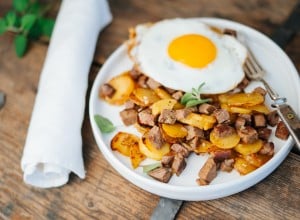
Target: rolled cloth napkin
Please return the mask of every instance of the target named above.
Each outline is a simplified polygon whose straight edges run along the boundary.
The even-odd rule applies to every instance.
[[[86,90],[87,90],[89,69],[92,62],[94,52],[99,32],[102,29],[111,21],[112,17],[106,0],[64,0],[59,11],[46,58],[41,74],[38,90],[25,144],[21,164],[22,169],[24,172],[24,181],[28,184],[35,186],[44,188],[61,186],[68,181],[70,172],[73,172],[81,178],[85,178],[85,173],[82,152],[82,146],[81,127],[84,115]]]

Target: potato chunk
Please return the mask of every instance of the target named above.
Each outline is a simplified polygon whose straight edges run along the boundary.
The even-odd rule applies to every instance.
[[[218,134],[215,129],[210,133],[210,139],[211,143],[212,143],[218,147],[224,149],[229,149],[233,148],[239,143],[240,139],[239,135],[234,131],[233,133],[227,136],[221,137]]]
[[[139,141],[139,138],[135,135],[129,133],[123,132],[118,132],[113,138],[111,141],[111,149],[115,151],[115,150],[121,153],[122,155],[130,157],[130,150],[131,146],[136,145],[138,145]]]
[[[238,144],[235,148],[235,152],[236,151],[239,153],[243,155],[247,155],[251,154],[256,153],[261,149],[263,145],[263,141],[259,139],[257,141],[251,144],[246,144],[242,143]]]
[[[256,168],[257,170],[257,167],[251,164],[246,160],[244,158],[238,157],[236,158],[235,159],[234,167],[241,175],[245,175],[255,170]]]
[[[262,94],[255,92],[251,92],[253,93],[243,93],[227,94],[223,94],[219,96],[219,101],[222,103],[224,103],[230,106],[252,106],[256,105],[261,104],[264,102],[264,97]]]
[[[179,121],[185,124],[186,124],[205,130],[207,130],[212,128],[216,122],[216,118],[213,116],[203,114],[191,113],[186,117],[179,120]]]
[[[174,99],[163,99],[161,100],[160,100],[152,104],[151,108],[152,112],[153,115],[157,115],[161,113],[163,111],[161,110],[168,109],[173,109],[174,105],[178,102]]]
[[[156,160],[161,160],[163,156],[170,152],[170,144],[168,143],[164,143],[164,145],[159,149],[156,148],[147,137],[147,135],[143,135],[145,136],[139,141],[139,148],[141,152],[149,158]]]
[[[131,95],[130,98],[135,104],[139,105],[144,107],[149,106],[156,102],[160,100],[160,99],[153,90],[146,88],[137,88],[133,90]]]
[[[187,136],[187,130],[183,125],[179,123],[174,123],[176,124],[162,124],[161,127],[164,133],[169,136],[173,138],[183,138]]]

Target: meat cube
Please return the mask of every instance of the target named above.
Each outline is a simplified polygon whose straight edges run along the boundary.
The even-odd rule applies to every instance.
[[[267,95],[266,94],[266,90],[261,87],[257,87],[252,91],[258,93],[259,93],[263,96]]]
[[[237,86],[238,89],[243,90],[248,86],[250,82],[247,77],[244,77],[243,79]]]
[[[216,118],[219,124],[223,123],[227,123],[230,122],[230,115],[228,111],[224,109],[218,109],[214,111],[213,114]]]
[[[219,124],[213,128],[213,132],[215,132],[218,137],[226,137],[231,135],[235,133],[235,129],[232,127],[228,125],[224,124]]]
[[[289,135],[289,132],[287,128],[281,120],[277,125],[275,132],[275,136],[283,140],[287,140]]]
[[[198,146],[200,142],[200,138],[196,136],[188,142],[188,144],[191,148],[192,149],[196,149]]]
[[[161,123],[170,124],[174,124],[176,121],[176,115],[175,110],[169,109],[163,109],[158,119],[158,122]]]
[[[273,111],[269,112],[271,113],[268,113],[267,117],[267,121],[269,125],[273,127],[277,125],[279,121],[279,116],[276,110]]]
[[[198,178],[199,179],[196,179],[197,184],[201,186],[208,185],[209,183],[202,179]]]
[[[176,99],[178,101],[182,98],[183,94],[183,92],[181,91],[177,91],[172,94],[172,98]]]
[[[124,124],[127,126],[135,124],[137,121],[137,111],[134,109],[125,109],[120,112],[120,116]]]
[[[107,83],[103,84],[100,88],[100,96],[103,97],[107,97],[111,98],[114,94],[116,90],[112,86]]]
[[[175,152],[179,154],[181,154],[182,157],[187,158],[189,156],[190,152],[189,150],[182,145],[177,143],[171,145],[171,149]]]
[[[258,137],[263,140],[268,140],[272,132],[272,130],[268,128],[260,128],[256,131],[258,131]]]
[[[171,94],[176,92],[177,90],[166,87],[163,88],[167,91],[167,92]]]
[[[164,167],[160,167],[158,168],[157,168],[148,172],[148,175],[157,180],[161,182],[168,183],[172,175],[172,173],[169,168]]]
[[[253,115],[253,123],[255,128],[257,128],[266,127],[267,125],[266,119],[264,114],[262,113],[257,113]]]
[[[241,128],[242,129],[237,130],[237,132],[240,137],[242,142],[247,144],[251,144],[258,140],[258,134],[257,132],[253,127],[249,126],[245,126]]]
[[[148,88],[148,85],[146,83],[148,79],[148,77],[142,74],[142,75],[139,76],[137,80],[137,85],[138,85],[143,88]]]
[[[186,141],[187,139],[188,141],[192,139],[197,136],[197,137],[202,138],[204,138],[204,132],[203,130],[193,126],[189,125],[185,126],[185,129],[186,127],[188,133],[186,137]]]
[[[175,155],[175,153],[171,152],[167,154],[162,157],[161,162],[163,167],[167,167],[170,168],[173,162]]]
[[[186,162],[184,156],[183,158],[180,154],[176,154],[178,155],[175,155],[174,160],[172,164],[172,172],[174,173],[178,176],[180,175],[185,168],[186,166]]]
[[[125,109],[134,109],[136,107],[135,103],[130,100],[129,100],[125,102]]]
[[[242,128],[242,127],[246,126],[246,119],[240,116],[238,116],[235,122],[235,127],[237,130]]]
[[[156,89],[162,85],[153,79],[151,78],[147,78],[149,79],[146,81],[147,86],[152,89],[154,89],[152,90]]]
[[[148,138],[151,143],[156,149],[160,149],[163,145],[164,143],[162,135],[159,127],[157,126],[153,126],[149,131],[147,134],[148,134]]]
[[[252,121],[252,116],[249,114],[240,114],[237,116],[244,118],[246,120],[246,124],[249,125],[251,125]]]
[[[208,159],[200,170],[198,174],[199,178],[204,181],[208,184],[216,177],[217,173],[217,165],[214,159],[212,158],[208,158]]]
[[[129,73],[132,78],[132,79],[137,80],[141,74],[141,72],[136,68],[132,68]]]
[[[192,111],[192,109],[190,108],[183,108],[185,109],[181,109],[175,110],[175,115],[177,120],[180,120],[187,117]]]
[[[232,171],[234,163],[234,159],[230,158],[232,159],[226,159],[221,163],[220,168],[221,171],[230,172]]]
[[[269,156],[273,156],[274,152],[274,143],[272,142],[265,142],[259,152],[261,154],[267,155]]]
[[[152,126],[156,125],[155,124],[155,116],[151,114],[151,109],[147,108],[148,109],[145,109],[138,113],[138,122],[143,125]]]
[[[217,109],[215,106],[207,103],[202,103],[204,104],[199,105],[198,111],[201,113],[210,115],[211,114]]]
[[[223,149],[225,150],[218,150],[211,152],[212,157],[213,157],[216,162],[220,162],[226,159],[228,159],[232,157],[232,150],[228,149]]]

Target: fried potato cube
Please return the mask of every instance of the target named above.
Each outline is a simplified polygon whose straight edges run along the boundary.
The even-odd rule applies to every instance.
[[[256,168],[257,170],[257,167],[251,164],[246,160],[244,158],[238,157],[236,158],[235,159],[234,167],[241,175],[245,175],[255,170]]]
[[[227,136],[221,137],[220,138],[216,131],[214,128],[210,134],[210,139],[211,143],[215,145],[220,148],[225,149],[229,149],[233,148],[239,143],[240,139],[239,135],[234,131],[233,133]]]
[[[171,99],[172,97],[167,91],[162,88],[158,88],[154,89],[154,91],[157,95],[159,97],[162,99]]]
[[[120,153],[125,156],[130,157],[130,150],[131,146],[136,145],[138,145],[139,141],[139,138],[135,135],[129,133],[123,132],[118,132],[113,138],[111,141],[111,149]]]
[[[257,141],[251,144],[240,143],[233,149],[239,153],[243,155],[247,155],[251,154],[256,153],[261,149],[263,145],[263,141],[259,139]]]
[[[147,135],[143,135],[145,136],[139,141],[139,148],[141,152],[142,153],[147,157],[156,160],[161,160],[163,156],[170,152],[170,144],[168,143],[164,143],[164,145],[159,149],[152,145],[151,141],[147,138]]]
[[[174,105],[178,102],[174,99],[162,99],[158,101],[157,101],[151,105],[153,106],[149,107],[151,108],[152,112],[153,115],[157,115],[161,113],[163,111],[161,110],[168,109],[173,109]]]
[[[146,157],[143,153],[142,154],[139,148],[139,143],[137,143],[133,145],[130,148],[130,158],[131,164],[134,169],[136,169],[139,165]]]
[[[152,90],[147,88],[137,88],[133,90],[131,95],[130,98],[135,104],[139,105],[144,107],[149,106],[156,102],[160,100],[159,96]]]
[[[219,96],[219,99],[220,103],[224,103],[230,106],[252,106],[256,105],[261,104],[264,102],[264,96],[261,94],[257,92],[254,92],[250,93],[243,93],[227,94],[223,94]]]
[[[202,114],[192,113],[191,113],[186,117],[179,120],[179,121],[185,124],[186,124],[205,130],[207,130],[212,128],[216,122],[216,118],[214,116]]]
[[[183,138],[187,136],[187,130],[183,125],[179,123],[174,123],[176,124],[162,124],[161,127],[164,133],[169,136],[173,138]]]
[[[264,164],[270,159],[273,157],[269,155],[257,154],[259,153],[256,153],[252,154],[244,155],[243,158],[252,165],[257,167],[261,167]]]

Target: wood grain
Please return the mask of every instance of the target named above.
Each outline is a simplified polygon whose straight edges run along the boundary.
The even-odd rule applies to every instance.
[[[47,190],[34,188],[23,183],[20,162],[21,157],[36,93],[40,74],[47,50],[47,45],[40,43],[33,43],[25,57],[21,59],[17,58],[13,50],[12,39],[10,35],[0,36],[0,90],[5,92],[7,96],[6,105],[0,112],[0,219],[149,219],[160,197],[142,190],[130,183],[119,175],[102,156],[94,140],[90,126],[87,107],[82,128],[84,161],[87,174],[86,179],[82,180],[72,174],[68,184],[62,187]],[[260,1],[256,0],[243,1],[231,0],[222,2],[215,0],[194,0],[186,1],[180,0],[150,1],[128,0],[110,0],[110,4],[114,15],[114,21],[101,35],[99,39],[94,64],[90,71],[87,101],[93,81],[101,65],[107,58],[127,37],[127,28],[142,22],[155,21],[164,18],[205,16],[226,18],[240,22],[255,28],[268,35],[285,20],[297,1],[293,0]],[[216,200],[196,202],[185,202],[177,217],[179,219],[300,219],[300,171],[299,164],[300,156],[290,152],[286,160],[266,179],[249,189],[235,195]],[[299,33],[285,50],[300,70],[300,40]],[[0,17],[9,7],[8,1],[0,1]]]

